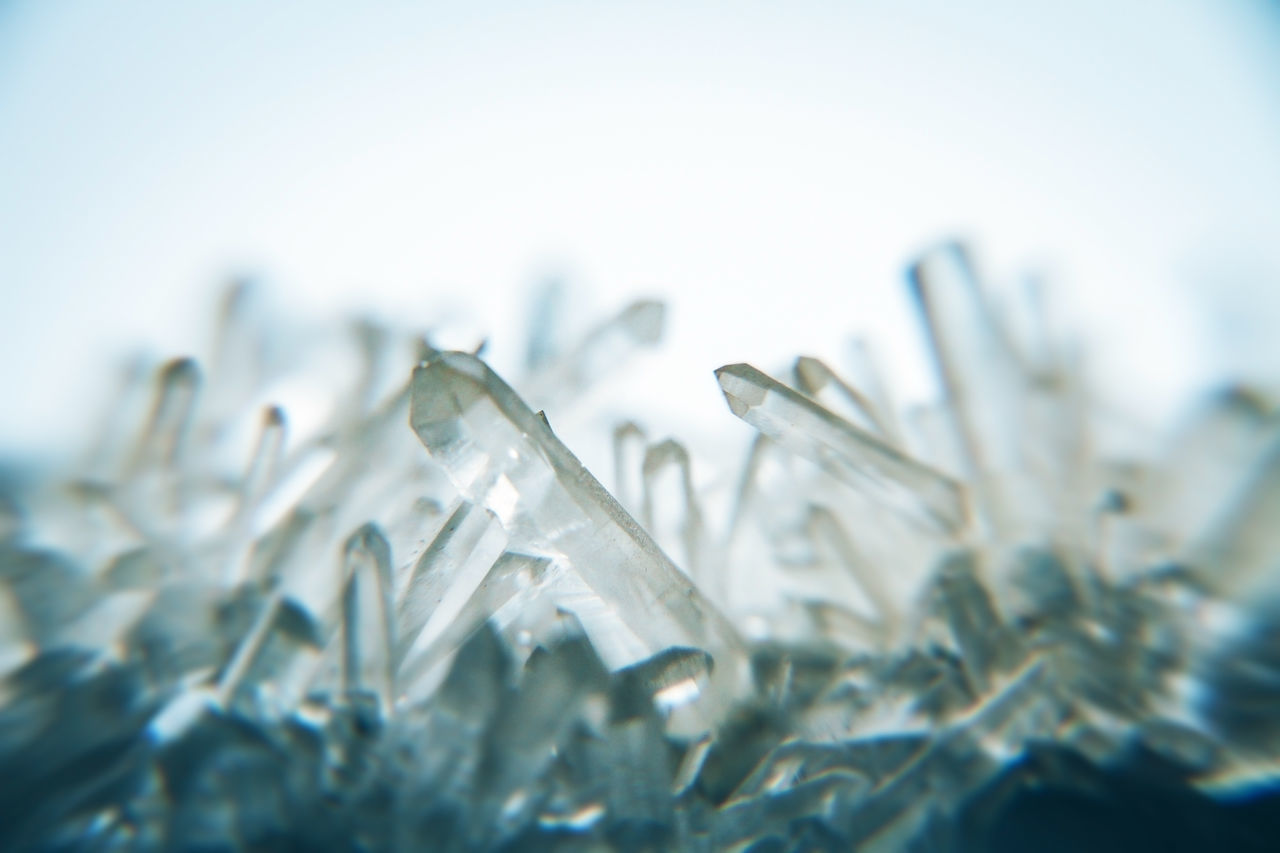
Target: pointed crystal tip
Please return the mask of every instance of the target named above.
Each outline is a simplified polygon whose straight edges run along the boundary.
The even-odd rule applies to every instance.
[[[627,307],[623,312],[620,319],[636,340],[645,343],[657,343],[661,338],[665,321],[665,304],[655,300],[640,300]]]
[[[766,393],[764,384],[760,379],[767,378],[759,371],[746,363],[738,363],[724,366],[716,370],[715,374],[730,408],[736,416],[742,417],[751,409],[760,405],[763,401]]]
[[[263,423],[264,427],[277,427],[284,426],[286,422],[286,415],[283,409],[278,405],[271,405],[264,410],[263,417]]]
[[[163,387],[170,387],[179,385],[194,386],[200,381],[201,371],[196,360],[190,357],[184,357],[171,360],[164,365],[160,374],[160,381]]]

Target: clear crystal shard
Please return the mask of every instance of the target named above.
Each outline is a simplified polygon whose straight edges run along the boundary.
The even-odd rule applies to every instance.
[[[977,575],[975,557],[971,551],[957,551],[944,557],[938,573],[935,590],[936,606],[949,627],[961,655],[962,662],[975,695],[982,695],[988,690],[995,670],[1000,665],[1003,653],[1007,648],[1008,640],[989,593]]]
[[[345,545],[341,632],[342,644],[342,680],[344,689],[349,692],[365,690],[378,697],[382,707],[389,712],[393,702],[393,656],[396,645],[394,608],[389,543],[375,524],[365,524],[350,537]]]
[[[885,383],[879,360],[870,342],[863,338],[854,338],[850,348],[850,362],[853,385],[863,393],[871,404],[879,422],[885,427],[892,442],[900,446],[905,445],[905,436],[894,400]]]
[[[796,360],[793,370],[797,388],[829,409],[834,409],[834,404],[844,406],[857,426],[872,433],[893,444],[893,432],[876,405],[861,392],[842,378],[827,364],[813,357],[803,356]]]
[[[171,464],[180,458],[188,437],[201,382],[201,372],[196,362],[189,358],[180,358],[167,363],[159,374],[154,405],[147,425],[142,433],[129,469],[135,471]]]
[[[640,348],[653,345],[661,339],[665,320],[665,307],[663,303],[651,300],[640,300],[629,305],[615,317],[589,332],[577,347],[544,367],[530,381],[526,389],[527,398],[536,409],[549,409],[562,402],[572,399],[602,379]]]
[[[902,615],[889,589],[871,561],[860,549],[836,516],[828,508],[813,505],[810,510],[809,526],[811,535],[815,541],[823,543],[833,551],[837,563],[857,585],[859,590],[865,597],[869,611],[866,615],[874,622],[878,631],[888,635],[895,634]]]
[[[1243,485],[1241,475],[1260,470],[1262,456],[1268,443],[1277,437],[1276,425],[1265,400],[1243,388],[1229,387],[1215,391],[1195,406],[1175,432],[1163,455],[1174,463],[1153,472],[1149,489],[1141,489],[1140,500],[1147,505],[1149,514],[1159,517],[1177,541],[1194,541],[1218,523],[1224,507],[1233,505]]]
[[[269,406],[264,410],[258,441],[250,462],[239,488],[240,503],[237,509],[237,522],[248,515],[275,479],[283,461],[284,446],[287,422],[285,412],[278,406]]]
[[[550,793],[548,769],[556,757],[556,746],[565,741],[591,701],[603,705],[608,685],[608,674],[586,638],[578,636],[535,650],[525,665],[521,689],[498,712],[496,724],[487,744],[482,770],[488,793],[482,807],[499,838],[514,833],[533,819]]]
[[[411,702],[429,695],[452,656],[453,650],[459,647],[482,625],[488,623],[491,629],[498,631],[514,652],[528,653],[539,644],[550,645],[567,632],[556,606],[556,599],[565,593],[560,581],[565,577],[561,567],[547,558],[507,552],[499,556],[466,601],[430,632],[424,630],[410,655],[403,660],[399,674],[405,698]]]
[[[81,572],[68,560],[57,552],[30,549],[0,542],[0,588],[8,600],[8,610],[20,619],[7,628],[15,635],[22,635],[36,647],[46,647],[51,644],[62,626],[80,617],[93,603],[96,593]]]
[[[620,671],[621,679],[630,689],[638,691],[646,698],[640,703],[644,708],[651,704],[667,713],[688,703],[690,697],[696,697],[707,689],[715,663],[707,653],[699,649],[672,647],[640,663]]]
[[[702,581],[704,526],[701,507],[693,482],[689,453],[685,447],[672,438],[651,445],[646,449],[642,464],[643,496],[641,517],[645,527],[667,551],[680,557],[681,564],[695,581]]]
[[[642,427],[632,421],[625,421],[614,427],[612,438],[612,445],[614,468],[614,494],[620,504],[635,517],[643,511],[643,502],[639,480],[642,478],[643,460],[648,443],[646,435]]]
[[[757,845],[769,845],[766,849],[777,848],[786,843],[792,827],[801,822],[815,822],[822,826],[837,823],[841,814],[847,812],[854,802],[862,797],[867,787],[867,781],[859,775],[836,767],[790,785],[726,804],[718,815],[715,837],[716,849],[738,850],[757,849]]]
[[[949,426],[955,431],[962,454],[962,473],[970,482],[977,516],[993,536],[1016,537],[1032,530],[1055,526],[1055,506],[1078,496],[1074,477],[1081,471],[1078,449],[1082,408],[1069,372],[1060,369],[1059,359],[1050,360],[1037,371],[1030,370],[983,291],[967,249],[951,242],[923,255],[907,272],[911,291],[923,318],[936,369],[945,397]]]
[[[506,546],[507,537],[496,517],[484,508],[463,500],[414,565],[396,607],[397,633],[396,666],[402,691],[409,691],[413,684],[412,674],[425,664],[436,665],[437,661],[428,653],[455,620]]]
[[[673,819],[673,804],[669,794],[674,771],[669,753],[662,748],[662,724],[654,713],[631,713],[625,699],[620,705],[616,698],[601,742],[597,744],[598,765],[605,771],[605,804],[618,833],[633,845],[666,841]]]
[[[1275,594],[1274,573],[1280,565],[1280,531],[1276,521],[1280,516],[1280,435],[1276,435],[1258,457],[1210,530],[1191,548],[1191,560],[1200,568],[1207,582],[1226,593]]]
[[[1016,423],[1021,379],[1012,348],[983,296],[967,250],[959,244],[946,244],[920,258],[909,270],[910,287],[924,318],[935,363],[967,452],[972,474],[1008,469],[1017,463],[1015,454],[1020,442],[1011,431]]]
[[[829,469],[850,484],[923,523],[949,533],[959,534],[968,522],[964,489],[950,478],[910,458],[878,438],[844,420],[809,399],[744,363],[719,368],[715,373],[732,411],[771,439]]]
[[[420,741],[415,742],[423,767],[422,780],[437,797],[464,808],[482,792],[478,776],[485,753],[485,737],[490,721],[509,697],[513,663],[501,638],[488,626],[482,625],[460,648],[439,690],[433,696]]]
[[[704,694],[705,705],[727,702],[743,688],[746,654],[735,629],[665,556],[650,537],[595,480],[534,412],[478,358],[460,353],[442,353],[415,369],[412,385],[411,425],[434,459],[441,464],[463,496],[492,511],[503,524],[516,548],[559,560],[580,579],[593,596],[592,606],[605,610],[635,636],[648,655],[674,645],[704,648],[714,659],[713,689]],[[642,656],[616,648],[600,650],[607,664],[614,668],[636,663]],[[567,601],[566,607],[577,612],[583,605]],[[591,614],[578,612],[586,625]]]
[[[260,607],[256,621],[248,631],[221,673],[217,685],[217,694],[223,706],[240,708],[246,714],[274,716],[287,712],[298,703],[320,660],[322,638],[316,620],[306,609],[287,597],[277,595],[270,598]]]
[[[559,278],[551,276],[540,283],[532,296],[527,331],[525,365],[532,375],[552,362],[557,352],[557,340],[561,331],[566,297],[564,281]]]

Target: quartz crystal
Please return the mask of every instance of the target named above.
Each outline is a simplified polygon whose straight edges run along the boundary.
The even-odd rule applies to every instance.
[[[749,365],[737,364],[720,368],[716,374],[732,412],[786,448],[808,458],[861,489],[908,514],[948,532],[960,533],[966,522],[965,495],[961,487],[942,474],[927,468],[869,433],[836,416],[807,397],[775,381]]]
[[[636,663],[675,645],[706,649],[714,663],[705,699],[708,726],[714,721],[714,710],[738,694],[746,674],[747,652],[735,629],[555,436],[545,420],[536,416],[518,396],[479,359],[463,353],[437,353],[413,372],[410,420],[414,430],[463,496],[493,512],[510,536],[512,549],[544,556],[562,566],[563,584],[548,584],[545,594],[559,597],[556,607],[574,613],[604,660],[614,669]]]
[[[1123,424],[1089,383],[1078,347],[1042,315],[1018,324],[990,298],[966,248],[944,244],[907,270],[942,390],[941,399],[900,411],[869,345],[855,342],[847,366],[805,355],[779,371],[733,363],[715,372],[731,412],[756,430],[739,470],[709,472],[697,445],[650,435],[643,410],[605,428],[614,470],[588,472],[551,425],[588,426],[578,402],[663,334],[664,306],[640,300],[573,342],[563,339],[562,290],[552,282],[535,302],[525,364],[510,385],[478,354],[363,319],[332,335],[282,335],[254,309],[251,289],[232,287],[221,307],[212,356],[131,368],[83,457],[51,469],[0,475],[0,841],[2,849],[753,850],[1273,849],[1280,753],[1280,418],[1261,393],[1238,387],[1210,395],[1172,429],[1117,443]]]

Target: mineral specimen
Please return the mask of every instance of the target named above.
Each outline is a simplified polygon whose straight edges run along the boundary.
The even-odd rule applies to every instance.
[[[453,352],[366,322],[354,326],[355,359],[325,339],[297,350],[275,345],[239,288],[228,295],[208,373],[191,358],[158,366],[151,408],[133,411],[136,372],[81,463],[3,480],[0,571],[0,845],[6,849],[769,850],[1272,849],[1280,736],[1280,552],[1277,412],[1262,398],[1239,388],[1210,398],[1179,429],[1125,457],[1107,444],[1107,419],[1069,342],[1008,324],[983,293],[963,248],[948,244],[923,257],[909,272],[945,395],[932,407],[897,412],[865,344],[855,349],[854,380],[807,356],[787,375],[737,363],[716,372],[731,411],[760,431],[737,478],[698,479],[698,456],[628,420],[614,429],[614,493],[588,472],[551,427],[585,389],[662,332],[663,306],[639,301],[571,347],[558,347],[553,291],[536,312],[526,375],[513,389],[475,353]],[[328,413],[274,403],[317,383],[331,392]]]

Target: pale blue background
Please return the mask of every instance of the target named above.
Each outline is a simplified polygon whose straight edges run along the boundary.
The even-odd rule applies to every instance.
[[[1141,405],[1154,410],[1223,369],[1280,376],[1273,325],[1280,311],[1280,33],[1275,4],[1249,0],[1138,2],[562,3],[0,2],[0,447],[50,450],[75,435],[113,356],[139,340],[163,351],[200,350],[212,285],[227,271],[256,269],[303,311],[362,305],[408,317],[446,300],[475,312],[509,341],[530,279],[563,270],[604,310],[635,292],[674,298],[671,350],[646,375],[679,385],[675,392],[634,391],[668,423],[723,416],[710,369],[747,358],[767,366],[798,350],[838,356],[848,329],[870,329],[885,346],[906,396],[928,394],[899,280],[904,259],[949,232],[973,237],[999,283],[1036,267],[1049,273],[1068,309],[1100,330],[1100,365],[1142,391]]]

